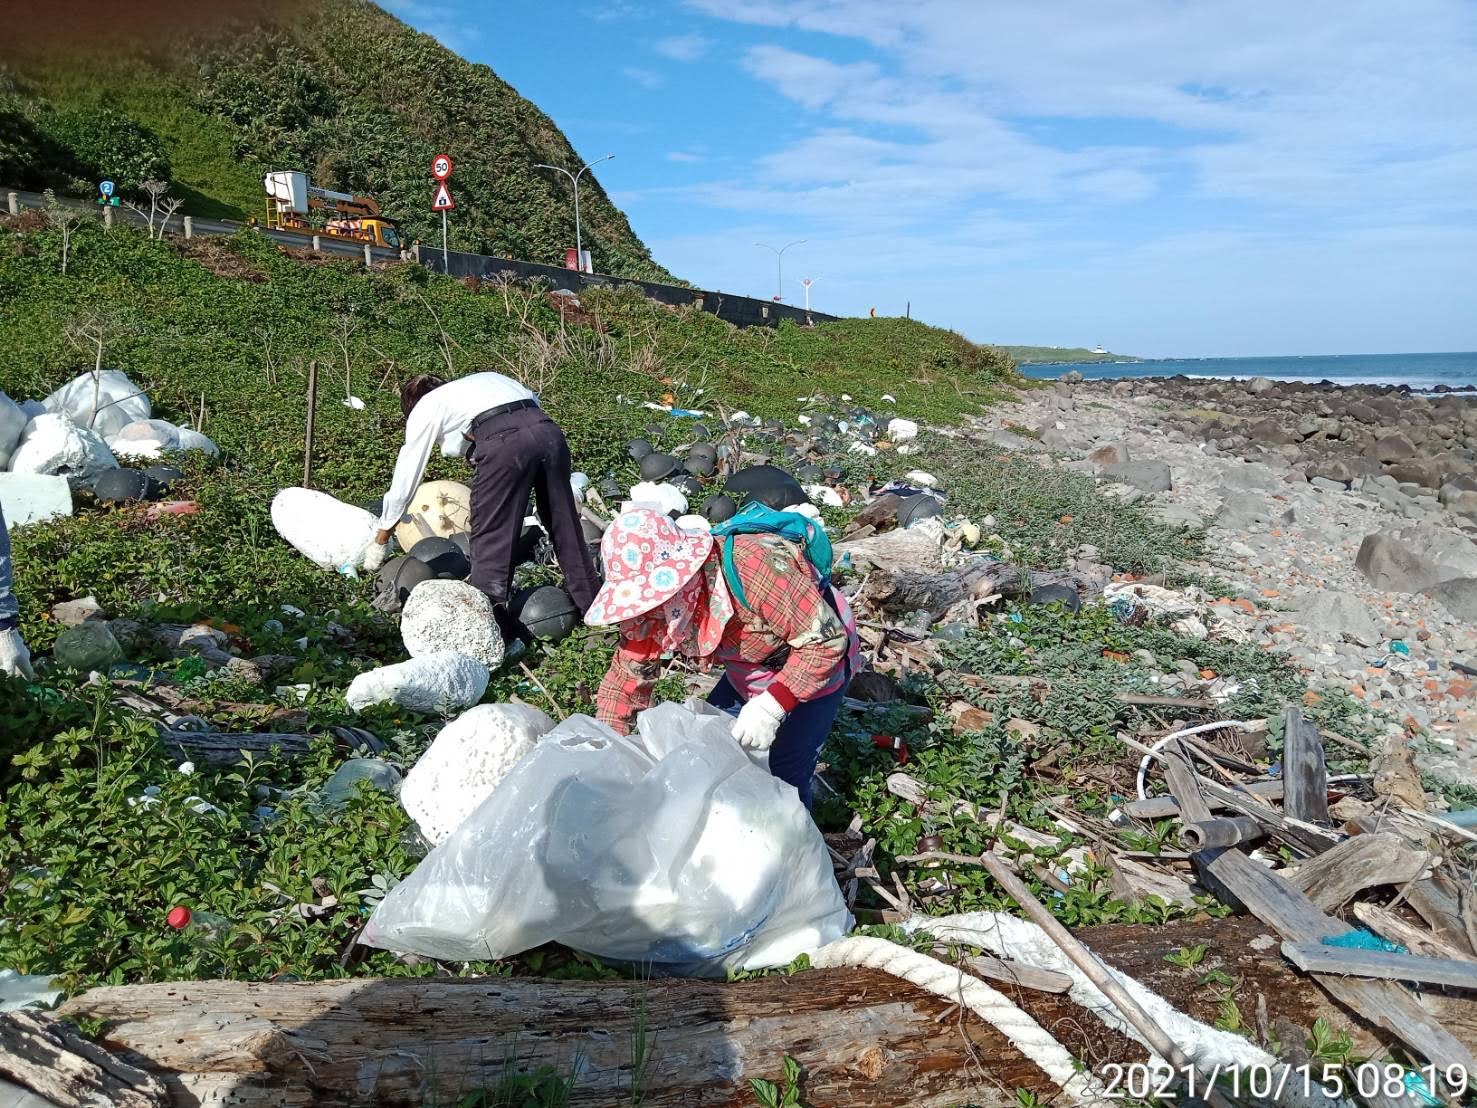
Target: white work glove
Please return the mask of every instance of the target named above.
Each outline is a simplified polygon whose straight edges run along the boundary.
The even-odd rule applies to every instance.
[[[30,654],[26,644],[19,631],[13,628],[0,632],[0,671],[13,677],[23,677],[34,680],[34,673],[31,665]]]
[[[388,555],[388,543],[381,543],[372,539],[365,549],[363,557],[363,569],[368,572],[376,572],[384,565]]]
[[[759,751],[767,751],[771,746],[786,715],[785,711],[774,697],[767,691],[752,698],[742,706],[732,727],[732,734],[742,747]]]

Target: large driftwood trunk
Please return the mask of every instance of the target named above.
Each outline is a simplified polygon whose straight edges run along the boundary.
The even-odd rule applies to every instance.
[[[66,1003],[62,1013],[105,1020],[104,1042],[165,1082],[174,1105],[387,1105],[454,1104],[459,1093],[496,1086],[500,1074],[544,1065],[579,1074],[573,1105],[605,1106],[629,1102],[635,1030],[643,1025],[649,1046],[640,1103],[650,1106],[753,1105],[746,1079],[778,1076],[786,1053],[804,1067],[804,1102],[814,1108],[885,1108],[890,1105],[1011,1105],[1018,1086],[1050,1099],[1052,1084],[993,1029],[909,985],[873,971],[827,970],[736,984],[690,981],[576,983],[501,978],[361,980],[299,984],[200,982],[96,989]],[[1337,1009],[1277,956],[1275,941],[1252,919],[1089,929],[1079,934],[1098,954],[1202,1020],[1215,1020],[1217,997],[1196,983],[1196,973],[1164,962],[1165,952],[1202,942],[1211,944],[1213,962],[1241,981],[1240,1001],[1248,1012],[1264,1003],[1270,1019],[1305,1029],[1320,1015],[1343,1027],[1355,1027],[1353,1016]],[[996,984],[1089,1065],[1143,1060],[1142,1048],[1100,1024],[1066,997]],[[1375,1052],[1376,1041],[1360,1033],[1359,1046]]]
[[[71,1026],[42,1013],[23,1010],[0,1014],[0,1105],[50,1104],[62,1108],[93,1108],[100,1104],[117,1108],[160,1108],[170,1102],[159,1079],[130,1065],[78,1034]],[[36,1095],[30,1098],[21,1089]]]

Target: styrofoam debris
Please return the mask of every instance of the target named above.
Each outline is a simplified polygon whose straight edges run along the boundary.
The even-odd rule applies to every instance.
[[[802,414],[797,417],[799,423],[804,426],[809,426],[813,419],[808,415]]]
[[[844,503],[836,490],[828,485],[818,483],[804,485],[803,489],[812,501],[818,501],[826,506],[836,508],[844,507]]]
[[[24,473],[0,473],[0,508],[8,528],[53,518],[73,515],[73,508],[71,488],[65,477]]]
[[[809,503],[787,506],[782,511],[801,515],[811,519],[820,519],[820,510],[813,504]]]
[[[640,482],[630,488],[630,504],[656,506],[664,514],[674,512],[685,515],[689,506],[687,497],[681,490],[668,483]]]
[[[401,619],[402,640],[413,658],[452,649],[467,654],[491,669],[499,667],[505,658],[504,644],[495,620],[491,602],[485,594],[466,582],[451,580],[429,580],[421,583],[412,591],[404,606]]]
[[[919,428],[916,422],[900,418],[893,418],[887,425],[887,434],[889,439],[895,443],[906,442],[916,438]]]
[[[83,373],[48,396],[44,402],[47,412],[67,415],[79,427],[90,430],[101,438],[111,437],[133,421],[151,418],[152,410],[149,397],[121,371],[108,369]]]
[[[695,530],[710,531],[712,525],[710,521],[701,515],[693,514],[681,515],[675,522],[676,526],[685,530]]]
[[[516,703],[475,706],[444,727],[426,752],[410,770],[401,787],[400,801],[430,844],[439,845],[494,791],[499,783],[554,725],[554,721],[537,708]]]
[[[135,420],[107,439],[107,444],[117,457],[131,459],[152,459],[160,457],[164,452],[180,450],[179,429],[163,419]]]
[[[21,408],[3,392],[0,392],[0,469],[7,469],[12,454],[19,444],[29,419]]]
[[[216,444],[207,436],[186,425],[179,425],[177,429],[179,438],[179,449],[182,451],[199,450],[213,457],[220,455]]]
[[[859,441],[853,441],[849,448],[850,452],[856,453],[868,456],[873,456],[877,454],[876,448],[870,444]]]
[[[891,403],[896,403],[896,398],[890,394],[886,393],[880,395],[882,400]]]
[[[347,408],[358,411],[365,409],[365,402],[360,398],[351,395],[340,402]]]
[[[358,712],[376,703],[391,702],[409,711],[446,714],[477,703],[485,693],[489,678],[488,666],[469,656],[453,649],[425,654],[402,663],[386,666],[358,675],[351,683],[345,696],[349,706]]]
[[[116,459],[103,440],[97,435],[79,427],[64,415],[48,413],[31,420],[10,462],[12,472],[46,474],[64,477],[73,482],[90,481],[106,470],[116,468]]]
[[[936,488],[939,484],[939,479],[926,471],[914,470],[905,475],[905,480],[911,484],[926,488]]]
[[[586,491],[591,483],[588,476],[581,472],[573,472],[570,479],[571,489],[577,502],[584,502]]]
[[[353,505],[346,504],[323,492],[295,487],[281,490],[273,500],[271,507],[272,523],[282,538],[320,567],[325,569],[362,568],[365,549],[377,531],[377,521],[368,511]]]

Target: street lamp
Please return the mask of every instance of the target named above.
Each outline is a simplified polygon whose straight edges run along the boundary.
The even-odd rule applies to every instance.
[[[584,265],[584,258],[582,246],[579,199],[579,178],[594,165],[613,158],[615,154],[609,154],[584,165],[577,173],[572,173],[563,167],[537,162],[534,167],[549,169],[562,173],[570,179],[573,187],[576,230],[576,257],[578,269],[583,273]]]
[[[784,252],[793,246],[802,244],[809,240],[802,239],[793,241],[778,249],[768,244],[762,243],[755,243],[756,247],[767,249],[775,253],[777,258],[777,288],[776,301],[783,302],[782,271],[782,257]]]
[[[800,281],[805,291],[805,312],[810,313],[810,290],[815,280],[807,276]]]

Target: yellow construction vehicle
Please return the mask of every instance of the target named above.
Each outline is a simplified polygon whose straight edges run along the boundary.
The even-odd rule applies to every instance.
[[[372,198],[324,189],[310,183],[305,173],[298,171],[275,171],[266,175],[264,182],[267,195],[266,228],[308,235],[315,234],[396,249],[402,249],[402,240],[395,221],[381,215],[378,205]],[[311,212],[333,213],[320,227],[315,227],[309,217]]]

